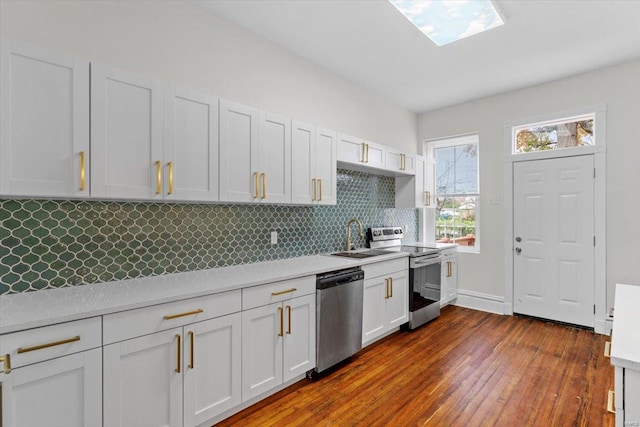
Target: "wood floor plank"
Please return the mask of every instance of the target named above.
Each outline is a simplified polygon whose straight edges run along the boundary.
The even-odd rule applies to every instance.
[[[415,331],[400,331],[364,349],[346,364],[316,380],[304,380],[221,422],[219,426],[537,426],[614,426],[614,416],[606,411],[607,390],[613,387],[613,369],[601,352],[607,338],[588,331],[528,318],[496,315],[458,307],[444,307],[439,318]]]

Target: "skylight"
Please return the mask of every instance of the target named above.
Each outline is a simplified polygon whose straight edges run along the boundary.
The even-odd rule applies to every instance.
[[[505,24],[490,0],[389,0],[404,16],[436,44],[441,46],[485,31]]]

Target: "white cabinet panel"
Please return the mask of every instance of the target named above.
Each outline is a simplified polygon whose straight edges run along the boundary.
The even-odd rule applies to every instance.
[[[338,161],[350,163],[365,163],[365,151],[364,140],[361,138],[351,136],[343,134],[337,134],[337,157]]]
[[[92,64],[91,95],[92,180],[91,185],[92,196],[97,197],[129,199],[162,199],[163,139],[163,104],[162,89],[159,83],[149,78],[139,77],[98,64]]]
[[[388,170],[400,173],[413,174],[415,173],[415,156],[407,154],[393,148],[387,147],[386,152],[386,167]]]
[[[164,134],[164,165],[163,178],[164,198],[174,200],[217,201],[218,195],[218,99],[186,89],[168,88],[165,95]]]
[[[108,345],[103,348],[104,378],[104,427],[133,427],[160,426],[181,427],[183,422],[182,391],[183,393],[182,364],[178,359],[181,354],[181,338],[182,327]]]
[[[414,208],[435,207],[436,203],[434,190],[435,170],[435,164],[433,160],[420,156],[415,156],[415,176],[405,176],[397,177],[395,182],[396,190],[396,208]]]
[[[386,147],[380,144],[365,141],[365,165],[376,168],[384,169],[386,164]]]
[[[443,306],[448,304],[457,298],[457,252],[453,250],[442,251],[441,276],[441,298],[440,305]]]
[[[337,164],[337,139],[335,131],[320,128],[316,128],[315,147],[314,153],[315,161],[315,172],[316,184],[318,187],[316,200],[318,204],[325,205],[333,205],[337,204],[337,178],[336,174]]]
[[[385,324],[388,330],[394,328],[408,322],[408,270],[389,275],[389,291],[385,299],[386,306],[385,309]]]
[[[283,326],[282,321],[284,314],[281,302],[242,312],[242,399],[246,401],[282,383],[282,352]]]
[[[14,369],[8,374],[0,374],[2,405],[0,424],[5,427],[25,427],[29,426],[48,427],[102,427],[102,382],[101,349],[94,349]]]
[[[314,126],[309,124],[297,121],[292,121],[292,165],[291,163],[292,176],[291,182],[292,188],[292,203],[297,204],[310,204],[318,197],[313,195],[317,193],[315,177],[315,160],[313,152],[315,145],[316,135]]]
[[[3,94],[0,100],[0,195],[57,197],[89,197],[90,156],[89,137],[89,62],[32,45],[2,38],[0,42],[0,90]]]
[[[315,297],[313,294],[302,297],[295,298],[283,303],[284,307],[285,325],[283,349],[283,381],[286,382],[314,368],[316,363],[316,343],[315,339],[316,323],[316,318],[315,314],[316,308]]]
[[[385,277],[376,277],[371,279],[366,279],[364,283],[363,302],[363,335],[362,339],[363,343],[367,343],[384,333],[385,327],[385,298],[386,284]]]
[[[259,201],[269,203],[291,203],[291,120],[265,112],[259,112],[259,160],[259,166],[261,194]]]
[[[251,202],[259,197],[259,183],[253,173],[257,174],[259,157],[258,146],[258,111],[253,108],[224,100],[220,100],[220,183],[220,200],[234,202]]]
[[[199,425],[228,410],[241,403],[241,332],[242,320],[240,312],[230,315],[193,324],[184,327],[184,426],[191,426]]]

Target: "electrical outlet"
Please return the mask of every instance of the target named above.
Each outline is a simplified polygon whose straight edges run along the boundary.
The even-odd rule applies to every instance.
[[[499,205],[500,203],[500,197],[498,196],[493,196],[488,198],[488,204],[491,205]]]
[[[274,245],[278,243],[278,235],[277,231],[272,231],[270,237],[270,241],[272,245]]]

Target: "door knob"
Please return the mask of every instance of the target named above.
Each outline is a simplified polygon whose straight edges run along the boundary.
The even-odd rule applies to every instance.
[[[520,254],[522,250],[521,248],[516,247],[515,250],[516,254]]]
[[[522,240],[522,238],[521,237],[517,237],[515,238],[516,242],[521,242]]]

